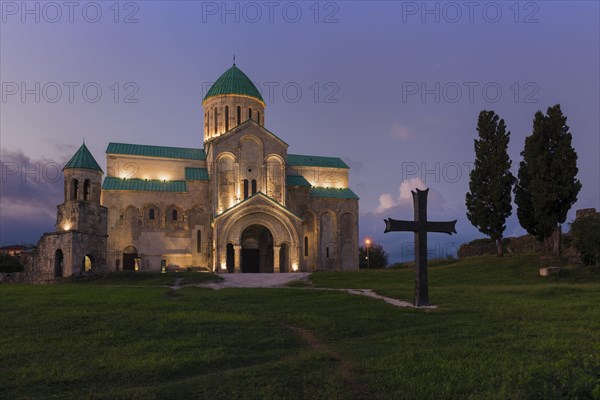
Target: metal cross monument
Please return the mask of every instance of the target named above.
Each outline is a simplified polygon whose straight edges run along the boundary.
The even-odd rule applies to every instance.
[[[415,262],[415,286],[414,305],[418,307],[423,306],[429,306],[428,287],[427,254],[427,232],[436,232],[450,234],[457,233],[455,227],[457,220],[449,222],[433,222],[427,220],[427,198],[429,189],[423,190],[416,189],[412,193],[414,208],[414,221],[394,220],[390,218],[385,220],[386,226],[384,233],[393,232],[406,232],[410,231],[414,232]]]

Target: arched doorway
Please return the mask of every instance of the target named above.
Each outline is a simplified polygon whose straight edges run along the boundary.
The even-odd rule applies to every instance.
[[[242,232],[241,240],[242,244],[241,271],[245,273],[274,272],[273,241],[273,237],[269,229],[261,225],[256,224],[248,227]]]
[[[232,243],[228,243],[226,249],[226,266],[227,270],[229,273],[233,273],[235,268],[235,258],[234,247]]]
[[[64,257],[63,253],[61,249],[57,249],[55,253],[54,262],[54,276],[57,277],[62,277],[63,275],[63,269]]]
[[[134,271],[135,269],[135,260],[138,256],[138,252],[135,246],[128,246],[124,249],[123,254],[123,271]]]
[[[92,260],[93,262],[92,256],[88,254],[89,255],[84,256],[82,264],[82,271],[85,272],[90,272],[92,269]]]

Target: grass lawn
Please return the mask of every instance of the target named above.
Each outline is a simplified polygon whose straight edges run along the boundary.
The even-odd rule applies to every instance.
[[[477,258],[430,268],[430,300],[440,308],[427,311],[393,307],[381,301],[336,291],[324,291],[300,287],[281,289],[227,289],[215,291],[190,286],[176,291],[163,287],[169,274],[126,277],[110,275],[87,283],[66,283],[49,286],[1,285],[0,290],[0,398],[8,399],[373,399],[521,399],[600,398],[600,269],[569,270],[557,277],[539,278],[534,256]],[[310,276],[315,287],[332,288],[369,288],[385,295],[410,301],[414,282],[411,270],[349,272],[345,273],[317,273]],[[184,278],[182,284],[218,277],[197,273],[201,278],[174,273],[175,278]]]

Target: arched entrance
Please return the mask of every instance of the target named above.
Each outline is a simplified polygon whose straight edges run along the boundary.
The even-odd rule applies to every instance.
[[[57,249],[55,253],[54,262],[54,276],[57,277],[62,277],[63,275],[63,269],[64,257],[63,253],[61,249]]]
[[[241,263],[241,271],[244,273],[257,273],[274,272],[273,241],[273,237],[269,229],[261,225],[255,224],[248,227],[242,232],[241,239],[242,246]]]
[[[134,271],[135,269],[135,260],[138,256],[138,252],[135,246],[128,246],[124,249],[123,254],[123,271]]]
[[[89,255],[84,256],[82,264],[82,271],[85,272],[90,272],[92,269],[92,264],[93,260],[92,256],[88,254]]]

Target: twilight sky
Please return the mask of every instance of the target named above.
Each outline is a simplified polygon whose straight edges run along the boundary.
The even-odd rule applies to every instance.
[[[429,219],[458,219],[459,236],[430,235],[430,257],[451,255],[460,243],[482,236],[466,219],[464,201],[468,186],[468,174],[474,159],[473,142],[477,116],[482,109],[494,109],[505,121],[512,134],[509,149],[515,173],[526,136],[530,135],[534,113],[560,102],[571,129],[583,188],[566,222],[573,220],[576,208],[600,207],[600,5],[596,1],[472,2],[351,1],[329,2],[204,2],[198,1],[70,2],[0,2],[0,80],[2,84],[0,127],[2,174],[0,198],[0,243],[36,242],[42,233],[53,229],[57,205],[63,201],[60,169],[84,140],[104,170],[107,142],[118,142],[202,148],[203,113],[200,103],[209,86],[231,65],[234,53],[237,65],[256,83],[267,103],[265,126],[290,144],[289,153],[340,156],[351,166],[351,187],[360,197],[360,239],[369,236],[386,247],[392,262],[412,257],[412,233],[383,235],[385,217],[412,219],[411,188],[430,187]],[[505,235],[523,235],[514,208]]]

